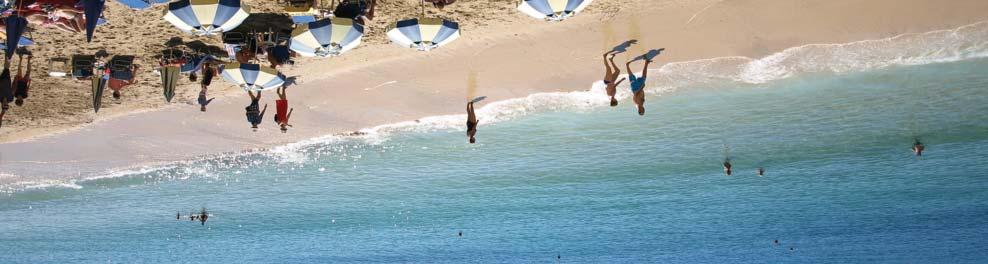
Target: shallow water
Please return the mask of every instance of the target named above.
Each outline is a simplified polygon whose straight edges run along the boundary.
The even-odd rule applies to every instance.
[[[978,263],[988,259],[988,102],[988,60],[984,59],[838,74],[817,73],[761,84],[725,83],[684,87],[647,99],[648,115],[639,118],[629,100],[616,108],[596,107],[537,113],[481,127],[477,145],[468,145],[461,130],[438,129],[430,132],[399,133],[383,138],[336,139],[264,153],[212,158],[126,176],[77,182],[72,188],[53,187],[22,190],[0,197],[0,262],[326,262],[523,263],[556,261],[581,263],[738,262],[805,262]],[[205,225],[174,218],[205,206],[213,215]],[[914,157],[908,149],[916,136],[929,146],[922,160]],[[724,176],[720,164],[726,153],[734,161],[736,176]],[[765,166],[766,177],[756,177],[754,169]]]

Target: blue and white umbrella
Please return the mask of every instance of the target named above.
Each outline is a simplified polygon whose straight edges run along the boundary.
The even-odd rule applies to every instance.
[[[457,39],[460,35],[460,31],[458,23],[453,21],[436,18],[416,18],[397,22],[396,27],[388,31],[387,35],[391,41],[400,46],[414,48],[423,51],[428,51],[445,45]]]
[[[590,4],[593,0],[522,0],[522,1],[518,8],[522,12],[532,17],[549,21],[561,21],[569,18],[580,12]]]
[[[241,4],[241,0],[179,0],[168,5],[168,9],[165,12],[164,19],[185,32],[198,35],[213,35],[232,30],[241,24],[249,15],[249,8]]]
[[[234,62],[225,64],[221,70],[221,74],[224,80],[235,84],[248,91],[260,91],[278,88],[283,85],[285,81],[285,77],[275,69],[257,64],[243,64]]]
[[[358,46],[361,42],[364,30],[363,26],[347,18],[328,18],[300,25],[296,27],[292,33],[290,49],[303,56],[312,57],[322,57],[337,56]]]

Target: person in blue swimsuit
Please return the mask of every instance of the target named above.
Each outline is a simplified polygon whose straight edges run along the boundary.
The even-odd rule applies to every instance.
[[[630,65],[634,60],[626,62],[626,68],[628,72],[628,79],[630,82],[631,91],[634,93],[633,100],[637,106],[639,115],[645,115],[645,110],[644,106],[645,98],[644,89],[648,71],[648,67],[652,60],[647,58],[644,60],[646,61],[642,71],[642,75],[640,77],[636,76],[632,70],[631,71]]]

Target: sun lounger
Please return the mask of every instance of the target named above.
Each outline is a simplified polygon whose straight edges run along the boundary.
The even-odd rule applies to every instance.
[[[50,58],[48,61],[48,66],[49,70],[48,75],[52,77],[64,77],[68,76],[69,70],[69,59],[65,58]]]
[[[123,55],[117,55],[112,58],[109,64],[110,72],[110,78],[121,80],[130,80],[134,78],[134,73],[132,68],[135,56]]]
[[[94,65],[96,61],[96,57],[93,55],[72,55],[72,77],[79,79],[84,79],[92,77],[94,73]]]

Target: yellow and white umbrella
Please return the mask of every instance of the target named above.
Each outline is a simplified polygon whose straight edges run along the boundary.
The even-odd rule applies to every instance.
[[[522,0],[518,8],[522,12],[535,18],[543,19],[549,21],[561,21],[569,18],[580,12],[590,4],[593,0]]]
[[[188,33],[199,35],[213,35],[232,30],[241,24],[249,15],[249,7],[241,4],[241,0],[179,0],[169,4],[165,12],[164,19],[174,25],[181,30]]]
[[[283,85],[285,81],[285,77],[275,69],[255,64],[243,64],[234,62],[225,64],[221,73],[222,77],[227,81],[237,85],[246,90],[251,91],[259,91],[278,88]]]
[[[364,29],[359,23],[355,23],[352,19],[344,18],[328,18],[299,25],[293,32],[291,40],[290,49],[303,56],[314,57],[322,57],[337,56],[345,52],[354,48],[360,44]]]

